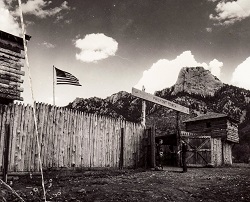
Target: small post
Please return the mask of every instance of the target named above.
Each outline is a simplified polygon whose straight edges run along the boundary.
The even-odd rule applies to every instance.
[[[146,125],[146,103],[143,99],[142,104],[142,119],[141,123],[145,129]],[[142,90],[143,91],[145,92],[145,88],[143,85]]]
[[[151,158],[151,169],[155,169],[155,129],[153,126],[150,130],[150,142]]]
[[[120,156],[119,169],[123,169],[124,163],[124,128],[121,128],[121,139],[120,152]]]
[[[4,160],[3,165],[3,181],[7,183],[8,166],[9,162],[9,152],[10,136],[10,128],[9,124],[5,124],[5,136],[4,141],[5,139],[4,144],[4,153],[3,156],[4,154],[3,162]]]
[[[187,172],[187,161],[186,157],[187,153],[187,144],[184,142],[183,141],[181,148],[182,146],[182,162],[183,172]]]
[[[176,111],[176,131],[177,147],[177,152],[178,150],[177,155],[177,166],[180,166],[181,154],[180,156],[181,147],[180,140],[181,142],[180,136],[179,121],[179,111]]]

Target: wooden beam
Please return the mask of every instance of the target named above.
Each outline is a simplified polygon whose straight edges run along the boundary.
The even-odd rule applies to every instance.
[[[8,89],[1,87],[0,88],[0,93],[14,95],[14,96],[18,96],[19,97],[21,92],[23,91],[14,90],[12,89]]]
[[[16,86],[12,86],[14,85],[0,83],[0,88],[4,89],[15,90],[22,92],[23,92],[23,88]]]
[[[189,114],[189,108],[185,107],[175,103],[159,97],[153,95],[142,91],[134,88],[132,88],[132,95],[157,104],[173,109],[177,111],[184,112],[182,113]]]
[[[22,59],[26,59],[25,58],[24,54],[20,53],[17,53],[13,51],[6,49],[0,47],[0,53],[4,53],[8,55]]]
[[[22,49],[18,48],[19,47],[14,46],[11,44],[6,43],[5,41],[0,39],[0,47],[13,51],[17,53],[21,53]]]
[[[10,60],[4,59],[3,60],[0,56],[0,65],[1,65],[15,69],[20,70],[23,66],[24,68],[24,63],[22,62],[18,62]]]
[[[0,43],[4,44],[8,47],[18,49],[20,50],[24,50],[23,42],[22,44],[16,42],[12,42],[12,41],[0,38]],[[1,45],[0,47],[2,47]]]
[[[25,75],[25,72],[23,71],[12,69],[9,68],[4,66],[0,65],[0,70],[1,70],[11,73],[23,76]]]
[[[0,97],[12,100],[16,100],[23,101],[23,98],[17,95],[14,95],[2,93],[0,91]]]
[[[12,76],[4,74],[0,74],[0,79],[12,82],[19,84],[17,83],[23,83],[24,81],[22,79]]]
[[[0,57],[4,59],[16,61],[17,62],[21,61],[20,58],[14,57],[16,56],[11,56],[5,53],[0,52]]]
[[[16,87],[20,87],[22,85],[20,83],[11,81],[8,79],[4,79],[0,78],[0,83],[3,84],[10,86]]]

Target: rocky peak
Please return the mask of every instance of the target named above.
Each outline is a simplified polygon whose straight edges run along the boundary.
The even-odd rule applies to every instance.
[[[223,85],[223,84],[216,76],[212,75],[210,71],[205,69],[202,67],[183,67],[180,72],[176,83],[174,86],[174,90],[173,90],[172,94],[176,94],[179,92],[186,92],[192,94],[197,94],[205,96],[213,96],[217,90],[219,90]]]
[[[116,103],[119,99],[129,96],[127,95],[131,95],[127,92],[125,91],[121,91],[119,92],[114,94],[106,98],[105,100],[113,104]]]

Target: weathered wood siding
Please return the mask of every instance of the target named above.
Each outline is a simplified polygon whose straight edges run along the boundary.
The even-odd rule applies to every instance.
[[[41,151],[41,157],[43,168],[76,167],[118,167],[120,160],[121,138],[121,128],[124,128],[124,160],[123,158],[124,167],[131,167],[140,166],[144,157],[144,148],[142,144],[144,129],[142,125],[128,122],[121,120],[104,117],[93,114],[88,114],[72,110],[39,103],[35,105],[39,139]],[[10,124],[10,136],[9,171],[39,171],[38,151],[32,107],[19,104],[15,104],[10,106],[6,106],[0,105],[0,167],[2,171],[4,138],[5,130],[5,124]]]
[[[226,141],[222,143],[223,147],[222,146],[223,152],[223,161],[224,165],[231,165],[232,163],[232,143],[231,143],[227,141]]]
[[[229,120],[227,120],[227,140],[231,142],[239,143],[238,127],[238,125]]]
[[[232,147],[233,143],[228,141],[221,138],[208,138],[211,140],[205,144],[200,144],[198,139],[202,140],[202,138],[207,137],[211,137],[209,136],[203,136],[197,133],[193,133],[189,132],[181,131],[181,137],[189,146],[190,144],[189,148],[188,153],[192,154],[193,150],[198,153],[204,158],[200,159],[202,160],[211,158],[211,161],[207,160],[206,160],[207,162],[203,161],[199,162],[199,158],[194,155],[190,155],[190,157],[188,161],[189,166],[195,166],[210,165],[210,164],[215,167],[225,165],[231,165],[232,163]],[[199,146],[199,145],[199,144],[203,146]],[[193,141],[195,140],[196,142]]]
[[[227,119],[223,118],[224,119],[217,119],[203,120],[194,122],[190,122],[186,123],[186,131],[196,133],[208,133],[212,136],[210,137],[222,137],[226,138],[227,134]]]
[[[212,151],[211,158],[212,158],[211,162],[212,162],[211,164],[216,167],[219,166],[221,166],[223,164],[222,147],[222,143],[221,138],[212,138],[211,141],[211,153]]]
[[[2,31],[0,31],[0,99],[11,100],[24,100],[21,96],[21,92],[24,90],[20,87],[23,82],[22,78],[20,77],[24,75],[24,73],[21,69],[24,65],[22,61],[25,57],[22,51],[24,49],[23,44],[23,39],[19,37],[12,35]],[[26,38],[29,39],[30,37]]]

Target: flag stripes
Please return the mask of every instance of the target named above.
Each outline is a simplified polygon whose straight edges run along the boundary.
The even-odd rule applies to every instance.
[[[61,85],[70,85],[81,86],[81,84],[80,84],[78,79],[76,77],[69,73],[65,71],[61,70],[57,68],[55,68],[56,72],[56,84]]]

